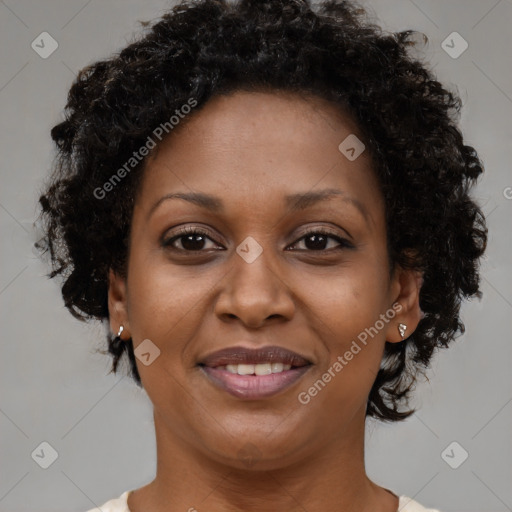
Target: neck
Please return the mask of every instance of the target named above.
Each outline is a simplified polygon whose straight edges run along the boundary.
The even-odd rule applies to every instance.
[[[130,495],[128,503],[131,512],[138,512],[148,508],[155,512],[172,512],[179,510],[194,512],[204,510],[211,512],[254,512],[268,509],[270,504],[273,510],[285,510],[289,512],[317,512],[328,510],[350,512],[376,511],[395,512],[398,508],[398,500],[395,496],[372,483],[366,475],[364,464],[364,410],[351,425],[332,442],[304,458],[294,461],[274,461],[271,469],[259,470],[256,463],[253,467],[240,468],[221,462],[192,447],[169,430],[159,416],[155,413],[155,425],[157,448],[157,475],[153,482]]]

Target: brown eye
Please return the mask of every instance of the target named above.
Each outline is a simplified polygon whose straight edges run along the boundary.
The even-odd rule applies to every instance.
[[[185,227],[178,231],[179,232],[170,238],[166,238],[162,243],[163,247],[174,249],[180,251],[185,251],[189,252],[206,250],[218,247],[215,243],[215,247],[205,247],[208,241],[213,242],[209,235],[206,231],[196,227]],[[180,247],[175,246],[177,241],[182,246]]]
[[[315,230],[309,232],[292,245],[295,246],[303,239],[307,251],[326,251],[332,249],[355,248],[348,240],[328,232],[320,230]],[[333,247],[327,247],[329,244],[329,239],[338,243]]]

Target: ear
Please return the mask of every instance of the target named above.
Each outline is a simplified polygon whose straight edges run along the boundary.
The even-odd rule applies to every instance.
[[[423,316],[419,303],[419,296],[423,280],[422,272],[411,270],[406,270],[399,266],[396,266],[391,286],[392,294],[393,310],[397,313],[387,326],[386,341],[393,343],[398,343],[409,337],[416,329]],[[399,324],[405,325],[405,331],[404,338],[400,335],[399,328]]]
[[[123,331],[121,335],[121,339],[128,339],[131,337],[128,319],[127,303],[126,284],[126,279],[110,269],[109,274],[108,303],[110,326],[113,333],[117,334],[121,325],[123,327]]]

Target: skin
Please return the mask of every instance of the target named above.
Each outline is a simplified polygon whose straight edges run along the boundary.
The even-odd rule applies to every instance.
[[[387,251],[384,202],[367,150],[351,162],[337,148],[350,133],[362,137],[356,124],[339,107],[323,99],[292,94],[240,91],[214,98],[179,125],[148,160],[134,207],[126,278],[111,271],[109,293],[110,324],[114,333],[123,325],[122,339],[132,337],[135,349],[148,338],[161,352],[148,367],[136,360],[144,388],[153,404],[157,449],[157,472],[154,481],[128,495],[128,506],[132,512],[203,511],[216,512],[277,510],[318,512],[328,510],[397,512],[398,497],[368,479],[364,465],[365,407],[382,358],[385,342],[401,342],[397,324],[406,323],[408,336],[421,320],[418,297],[421,280],[417,274],[397,268],[390,274]],[[269,398],[247,401],[238,399],[212,385],[197,365],[199,359],[220,349],[233,346],[259,347],[275,344],[298,352],[315,363],[293,386]],[[397,302],[402,308],[307,405],[298,402],[298,394],[309,389],[350,348],[352,341]],[[296,211],[287,209],[285,195],[333,188],[343,193]],[[198,192],[217,196],[224,204],[224,210],[217,213],[182,199],[161,200],[164,195],[179,192]],[[174,248],[162,246],[162,239],[170,240],[185,225],[209,230],[206,238],[193,238],[197,251],[185,250],[183,237],[174,240]],[[253,263],[247,263],[235,250],[248,235],[255,239],[264,251]],[[328,229],[331,234],[350,241],[350,248],[329,237],[317,250],[304,236],[318,228]],[[242,456],[239,450],[251,452],[251,463]]]

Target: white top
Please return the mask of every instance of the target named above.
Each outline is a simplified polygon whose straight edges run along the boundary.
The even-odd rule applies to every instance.
[[[86,512],[130,512],[127,503],[128,494],[132,491],[126,491],[118,498],[112,499],[108,501],[99,508],[90,509]],[[399,507],[397,512],[440,512],[436,509],[426,508],[410,498],[402,495],[399,498]]]

